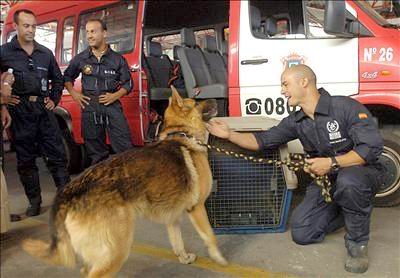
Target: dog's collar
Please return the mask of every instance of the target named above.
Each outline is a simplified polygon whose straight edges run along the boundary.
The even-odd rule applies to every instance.
[[[185,138],[195,142],[197,144],[203,146],[207,146],[207,144],[206,144],[201,140],[192,135],[190,135],[183,131],[173,131],[168,133],[167,133],[165,138],[164,139],[176,136],[179,137]]]
[[[196,136],[189,135],[183,131],[175,131],[167,133],[165,138],[173,137],[176,136],[188,139],[195,142],[197,144],[203,147],[207,147],[207,144],[206,144],[200,140],[195,137]]]
[[[182,131],[175,131],[167,133],[166,137],[170,137],[175,136],[184,137],[190,139],[196,138],[193,136],[189,135],[186,133]]]

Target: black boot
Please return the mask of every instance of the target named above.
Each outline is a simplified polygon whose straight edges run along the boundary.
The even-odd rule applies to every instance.
[[[41,208],[40,204],[30,204],[27,209],[25,214],[27,215],[25,216],[31,217],[36,216],[40,214]]]
[[[21,220],[22,220],[21,216],[17,214],[10,214],[10,221],[13,222],[17,222]]]
[[[56,187],[57,187],[57,191],[61,191],[71,180],[67,170],[65,166],[65,162],[64,165],[62,162],[49,160],[47,166],[51,173]]]
[[[367,245],[354,245],[352,246],[347,248],[348,250],[348,254],[347,259],[345,265],[345,270],[352,273],[363,273],[367,271],[368,269],[369,264],[368,257],[368,249]]]
[[[18,171],[22,185],[23,184],[26,196],[27,196],[30,204],[26,211],[26,216],[30,217],[40,215],[41,196],[41,192],[39,180],[38,170],[36,166],[32,167],[18,167]]]
[[[31,217],[39,215],[41,210],[41,203],[42,201],[41,196],[36,196],[38,197],[32,198],[29,201],[30,205],[28,207],[26,211],[26,216]]]
[[[59,192],[63,190],[63,189],[71,180],[69,176],[59,177],[54,177],[53,175],[53,179],[55,183],[57,190],[57,192]]]

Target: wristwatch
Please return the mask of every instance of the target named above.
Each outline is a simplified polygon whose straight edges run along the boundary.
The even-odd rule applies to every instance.
[[[335,172],[339,170],[340,166],[337,161],[335,157],[333,156],[334,157],[330,157],[331,161],[331,169]]]

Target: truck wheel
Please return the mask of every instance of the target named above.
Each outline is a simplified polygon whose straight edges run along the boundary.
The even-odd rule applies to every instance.
[[[375,206],[382,207],[388,207],[395,206],[400,204],[400,136],[395,134],[395,130],[396,126],[386,126],[381,129],[381,133],[384,139],[384,149],[382,154],[378,160],[386,167],[386,172],[383,183],[380,187],[374,201]]]
[[[66,154],[67,162],[67,168],[70,174],[75,174],[80,172],[83,170],[83,166],[84,160],[82,157],[83,153],[82,148],[81,146],[75,143],[69,130],[63,130],[62,133],[62,139]]]

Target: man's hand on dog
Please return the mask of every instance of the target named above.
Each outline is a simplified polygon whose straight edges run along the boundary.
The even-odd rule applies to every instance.
[[[228,126],[224,121],[213,119],[206,124],[207,129],[211,134],[220,138],[227,139],[229,139],[230,135],[230,130]]]
[[[317,157],[319,158],[315,158],[305,159],[305,160],[309,165],[308,167],[303,170],[308,173],[312,173],[318,176],[322,176],[330,172],[332,162],[330,158],[324,157]]]

